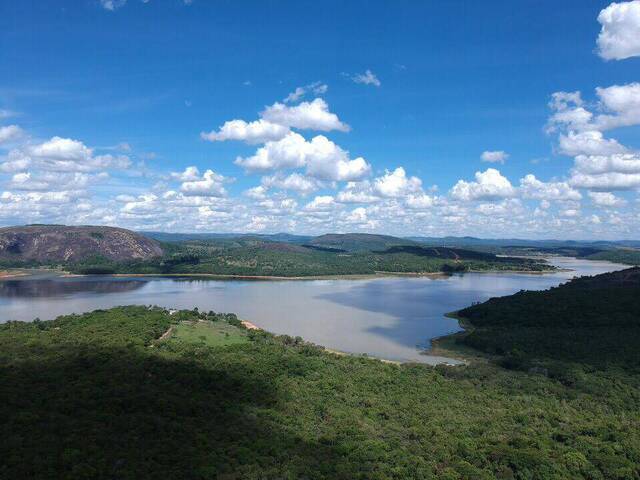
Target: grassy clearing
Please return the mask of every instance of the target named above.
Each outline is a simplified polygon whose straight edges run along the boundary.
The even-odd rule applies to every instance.
[[[248,338],[245,330],[239,328],[223,322],[198,321],[196,322],[183,322],[176,326],[173,334],[170,339],[173,341],[204,345],[211,347],[225,347],[240,344],[248,343]]]

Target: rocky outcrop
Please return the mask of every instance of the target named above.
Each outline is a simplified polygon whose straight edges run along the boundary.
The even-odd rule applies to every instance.
[[[35,225],[31,226],[0,228],[0,259],[19,261],[70,263],[83,261],[93,257],[101,257],[112,261],[121,262],[136,260],[146,260],[163,255],[163,251],[160,244],[156,241],[129,230],[119,228],[99,226],[80,226],[76,227],[52,225]]]

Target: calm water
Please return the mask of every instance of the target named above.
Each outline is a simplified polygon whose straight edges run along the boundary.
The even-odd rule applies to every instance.
[[[545,289],[563,282],[576,275],[591,275],[626,268],[622,265],[557,257],[551,263],[573,271],[542,275],[495,273],[454,275],[446,278],[402,278],[390,277],[365,280],[251,281],[172,279],[163,278],[57,277],[47,274],[21,279],[0,281],[0,322],[12,320],[52,319],[59,315],[129,304],[158,305],[170,308],[198,308],[205,311],[232,312],[271,332],[297,336],[332,349],[354,353],[365,353],[377,357],[403,361],[410,360],[432,363],[443,359],[421,355],[420,348],[427,347],[431,338],[459,331],[457,322],[442,315],[491,297],[507,295],[523,289]]]

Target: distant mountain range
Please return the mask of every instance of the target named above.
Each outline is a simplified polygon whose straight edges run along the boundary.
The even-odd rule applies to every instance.
[[[251,237],[272,241],[295,243],[321,244],[338,247],[346,242],[352,244],[360,244],[375,243],[377,248],[402,244],[404,245],[418,243],[433,246],[478,247],[537,247],[541,248],[570,247],[583,247],[604,248],[621,247],[640,248],[640,240],[621,240],[617,241],[597,240],[593,241],[581,240],[534,240],[513,238],[503,239],[486,239],[468,236],[458,237],[454,236],[436,237],[413,236],[407,237],[397,237],[385,235],[358,233],[335,234],[331,233],[318,236],[298,235],[286,233],[264,234],[240,233],[174,233],[147,231],[143,231],[139,233],[157,240],[167,242],[175,242],[189,240],[208,240]]]
[[[616,241],[598,240],[594,241],[582,240],[557,240],[553,239],[543,240],[533,240],[512,238],[508,239],[485,239],[467,236],[463,237],[445,236],[447,237],[425,237],[415,236],[406,238],[413,241],[433,245],[477,246],[514,247],[588,247],[606,248],[615,247],[623,247],[640,248],[640,240],[622,240]]]
[[[148,261],[158,259],[158,264],[170,257],[169,262],[191,261],[201,263],[203,258],[213,259],[224,255],[243,256],[243,261],[255,260],[257,252],[269,252],[271,262],[276,254],[282,262],[292,261],[293,255],[303,255],[311,262],[309,255],[312,251],[339,254],[344,253],[401,254],[440,259],[479,261],[496,261],[496,255],[509,255],[550,254],[599,259],[635,264],[640,262],[640,241],[587,241],[500,239],[484,239],[472,237],[412,237],[408,238],[364,233],[328,234],[317,236],[294,235],[286,233],[267,234],[135,232],[120,228],[96,226],[31,225],[29,226],[0,228],[0,263],[6,266],[21,264],[29,265],[74,264],[92,262],[97,264]]]

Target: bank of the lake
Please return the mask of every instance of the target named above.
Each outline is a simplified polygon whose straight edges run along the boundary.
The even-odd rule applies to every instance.
[[[193,277],[108,277],[102,276],[60,277],[50,272],[42,271],[32,277],[16,278],[0,282],[0,321],[15,320],[52,319],[59,315],[78,313],[124,305],[158,305],[169,308],[236,312],[239,316],[270,332],[300,337],[333,350],[403,362],[435,363],[449,360],[449,356],[439,354],[437,350],[429,351],[431,357],[422,353],[430,348],[431,339],[460,331],[458,322],[443,315],[491,297],[509,295],[522,289],[535,290],[545,289],[565,281],[574,275],[595,274],[624,267],[604,262],[593,262],[568,258],[553,258],[549,260],[560,269],[546,275],[511,273],[471,273],[424,277],[402,276],[380,276],[358,279],[336,278],[299,281],[295,280],[263,281],[243,279],[213,279]]]

